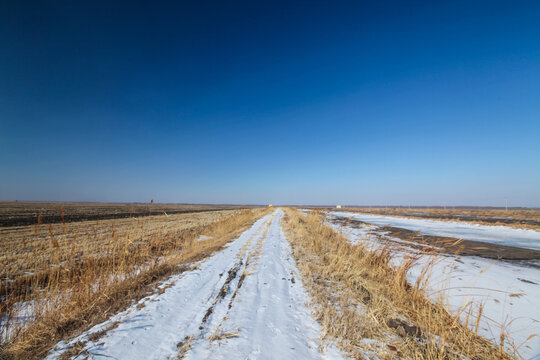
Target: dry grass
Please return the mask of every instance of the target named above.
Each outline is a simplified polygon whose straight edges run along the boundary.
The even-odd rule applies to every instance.
[[[51,223],[90,221],[112,219],[116,219],[157,215],[187,213],[222,210],[239,210],[247,207],[224,205],[167,204],[155,203],[84,203],[68,202],[64,203],[58,202],[4,202],[0,201],[0,227],[34,225],[37,221],[38,217],[41,218],[41,222],[46,224]]]
[[[2,323],[0,358],[40,358],[58,341],[72,336],[107,318],[153,290],[158,281],[170,275],[187,269],[189,265],[219,250],[228,242],[237,236],[268,210],[258,209],[213,212],[79,223],[50,225],[39,225],[5,231],[0,238],[2,246],[0,262],[3,266],[2,297],[1,309]],[[23,307],[31,312],[31,318],[23,322],[17,321]],[[205,240],[200,240],[200,235],[206,235]]]
[[[410,285],[405,276],[416,259],[410,258],[397,269],[390,266],[390,249],[383,247],[373,251],[362,245],[351,245],[344,237],[325,225],[323,218],[317,212],[304,216],[288,208],[284,220],[284,229],[291,244],[295,259],[313,303],[316,317],[323,327],[325,337],[336,339],[339,347],[355,358],[362,359],[366,354],[384,359],[404,358],[409,359],[460,359],[464,357],[471,359],[512,359],[502,347],[498,347],[463,325],[458,317],[452,315],[440,304],[435,304],[427,298],[421,288],[421,279],[417,285]]]
[[[405,208],[343,208],[336,211],[348,211],[389,216],[393,216],[422,219],[430,219],[444,221],[455,221],[486,225],[499,226],[505,226],[522,229],[530,229],[540,231],[540,210],[536,209],[522,210],[514,210],[492,209],[488,210],[470,209],[446,209],[424,208],[415,208],[411,209]]]
[[[86,256],[98,256],[103,253],[112,242],[113,238],[122,239],[129,237],[133,242],[144,241],[157,236],[173,235],[175,231],[195,230],[222,220],[236,213],[236,211],[221,211],[192,213],[163,216],[155,216],[140,218],[130,218],[111,220],[100,220],[53,224],[42,224],[37,222],[31,226],[0,228],[0,278],[13,280],[25,273],[34,271],[36,267],[40,270],[47,267],[56,260],[56,255],[61,263],[73,256],[78,256],[81,252]]]

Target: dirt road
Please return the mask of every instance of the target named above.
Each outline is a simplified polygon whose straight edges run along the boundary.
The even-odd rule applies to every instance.
[[[290,248],[281,228],[282,210],[277,210],[270,215],[263,217],[224,250],[198,265],[196,269],[171,278],[161,286],[161,290],[102,324],[98,325],[67,344],[62,343],[49,355],[50,359],[69,354],[74,358],[155,359],[183,358],[188,359],[291,359],[295,358],[326,359],[344,358],[334,349],[320,350],[320,327],[312,317],[306,304],[310,303],[290,253]]]

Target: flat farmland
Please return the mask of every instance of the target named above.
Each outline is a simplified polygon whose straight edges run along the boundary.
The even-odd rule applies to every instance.
[[[104,205],[108,212],[99,217],[99,205],[70,205],[82,218],[91,215],[101,219],[80,221],[48,223],[36,222],[32,225],[4,227],[0,228],[0,295],[1,335],[0,357],[8,356],[18,358],[43,357],[42,351],[60,338],[85,328],[94,321],[106,319],[111,313],[122,309],[138,298],[153,291],[160,281],[175,273],[181,273],[193,264],[219,250],[260,216],[266,210],[199,206],[190,207],[180,206],[160,208],[182,213],[141,216],[107,219],[111,214],[119,216],[119,205]],[[38,209],[59,210],[60,204],[40,204]],[[7,343],[10,347],[8,352],[4,351]],[[25,203],[26,214],[30,207]]]
[[[246,208],[241,206],[215,205],[166,204],[160,204],[150,203],[146,204],[138,203],[77,203],[69,202],[65,203],[59,202],[0,202],[0,227],[33,225],[39,222],[43,224],[67,222],[73,222],[95,220],[117,219],[144,216],[187,213]]]
[[[141,359],[275,358],[284,359],[519,359],[532,357],[540,350],[537,303],[539,284],[540,238],[537,231],[506,226],[346,211],[327,211],[288,207],[240,208],[224,209],[201,206],[190,212],[132,216],[120,218],[48,223],[37,221],[31,225],[0,228],[0,337],[0,356],[9,359],[67,359],[96,358]]]
[[[385,208],[379,207],[341,207],[335,211],[352,212],[388,216],[402,217],[420,219],[427,219],[445,221],[466,222],[489,225],[502,225],[515,228],[540,230],[540,209],[516,209],[470,208],[457,208],[453,209],[435,208],[420,208],[392,207]]]

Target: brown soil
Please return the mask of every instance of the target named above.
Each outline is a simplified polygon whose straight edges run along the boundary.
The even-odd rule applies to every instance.
[[[461,210],[451,209],[446,210],[440,209],[414,209],[392,208],[345,208],[333,210],[335,211],[355,212],[391,216],[448,221],[453,221],[468,222],[489,225],[504,225],[518,228],[535,229],[540,230],[540,210],[511,210],[507,212],[503,210],[481,210],[459,209]]]
[[[384,226],[379,228],[377,232],[383,232],[391,237],[395,237],[403,240],[423,244],[429,248],[419,245],[411,244],[407,246],[428,251],[439,251],[449,254],[456,254],[473,256],[477,256],[485,258],[507,260],[540,260],[540,250],[535,250],[496,244],[486,242],[467,240],[462,240],[455,238],[420,234],[420,233],[406,229],[388,226]],[[357,220],[342,218],[335,218],[331,220],[337,224],[355,227],[360,227],[371,224]],[[388,242],[392,239],[385,238]],[[433,248],[441,248],[441,250]]]
[[[240,206],[214,205],[159,204],[111,203],[70,203],[48,202],[0,202],[0,227],[21,226],[33,225],[39,222],[43,224],[67,222],[89,221],[147,216],[156,215],[188,213],[245,208]]]

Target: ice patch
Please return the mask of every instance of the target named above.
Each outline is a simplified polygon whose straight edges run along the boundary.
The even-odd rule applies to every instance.
[[[419,231],[424,234],[429,235],[452,237],[467,240],[479,241],[531,249],[540,250],[540,232],[534,230],[518,229],[505,226],[492,226],[475,224],[458,222],[451,222],[431,220],[403,218],[373,215],[350,213],[332,212],[332,216],[350,218],[376,225],[382,226],[389,225],[395,227],[402,228],[414,231]]]

